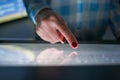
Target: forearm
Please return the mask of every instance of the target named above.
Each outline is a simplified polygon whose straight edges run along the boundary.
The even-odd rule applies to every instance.
[[[39,11],[40,12],[42,9],[46,8],[50,8],[45,0],[23,0],[28,14],[29,16],[36,25],[36,23],[35,18]]]

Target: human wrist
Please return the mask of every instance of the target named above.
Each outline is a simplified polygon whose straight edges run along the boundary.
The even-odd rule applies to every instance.
[[[53,14],[54,12],[52,9],[48,8],[43,8],[45,9],[40,10],[36,16],[35,18],[36,22],[36,25],[39,26],[40,25],[42,20],[47,18]]]

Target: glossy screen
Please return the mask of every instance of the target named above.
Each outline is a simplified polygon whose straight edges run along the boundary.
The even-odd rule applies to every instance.
[[[8,44],[1,44],[0,47],[0,65],[26,65],[24,66],[31,65],[39,65],[43,66],[43,65],[47,66],[51,66],[56,65],[54,66],[67,65],[86,65],[113,65],[120,64],[120,45],[110,44],[79,44],[79,48],[77,49],[71,49],[68,44],[59,44],[53,45],[45,43],[25,43],[20,44],[14,43],[15,44],[10,43]]]

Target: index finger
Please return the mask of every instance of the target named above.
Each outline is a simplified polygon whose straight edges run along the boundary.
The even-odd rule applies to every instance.
[[[60,25],[62,26],[58,27],[58,29],[61,33],[66,39],[71,47],[73,48],[77,48],[78,47],[78,43],[75,37],[66,25],[62,25],[64,26]]]
[[[78,47],[78,43],[76,38],[75,37],[69,29],[66,24],[62,23],[63,24],[56,24],[54,21],[53,23],[56,27],[59,32],[65,37],[69,44],[72,48],[77,48]]]

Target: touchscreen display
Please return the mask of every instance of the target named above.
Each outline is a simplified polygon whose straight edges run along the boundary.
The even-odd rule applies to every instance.
[[[72,66],[77,65],[75,66],[82,65],[116,65],[120,64],[120,45],[108,44],[78,44],[80,45],[79,48],[75,49],[70,48],[68,44],[59,44],[53,45],[45,43],[25,43],[23,44],[11,43],[9,44],[1,44],[0,47],[0,65],[33,65],[50,66],[57,66],[64,65],[64,66],[68,65]]]

